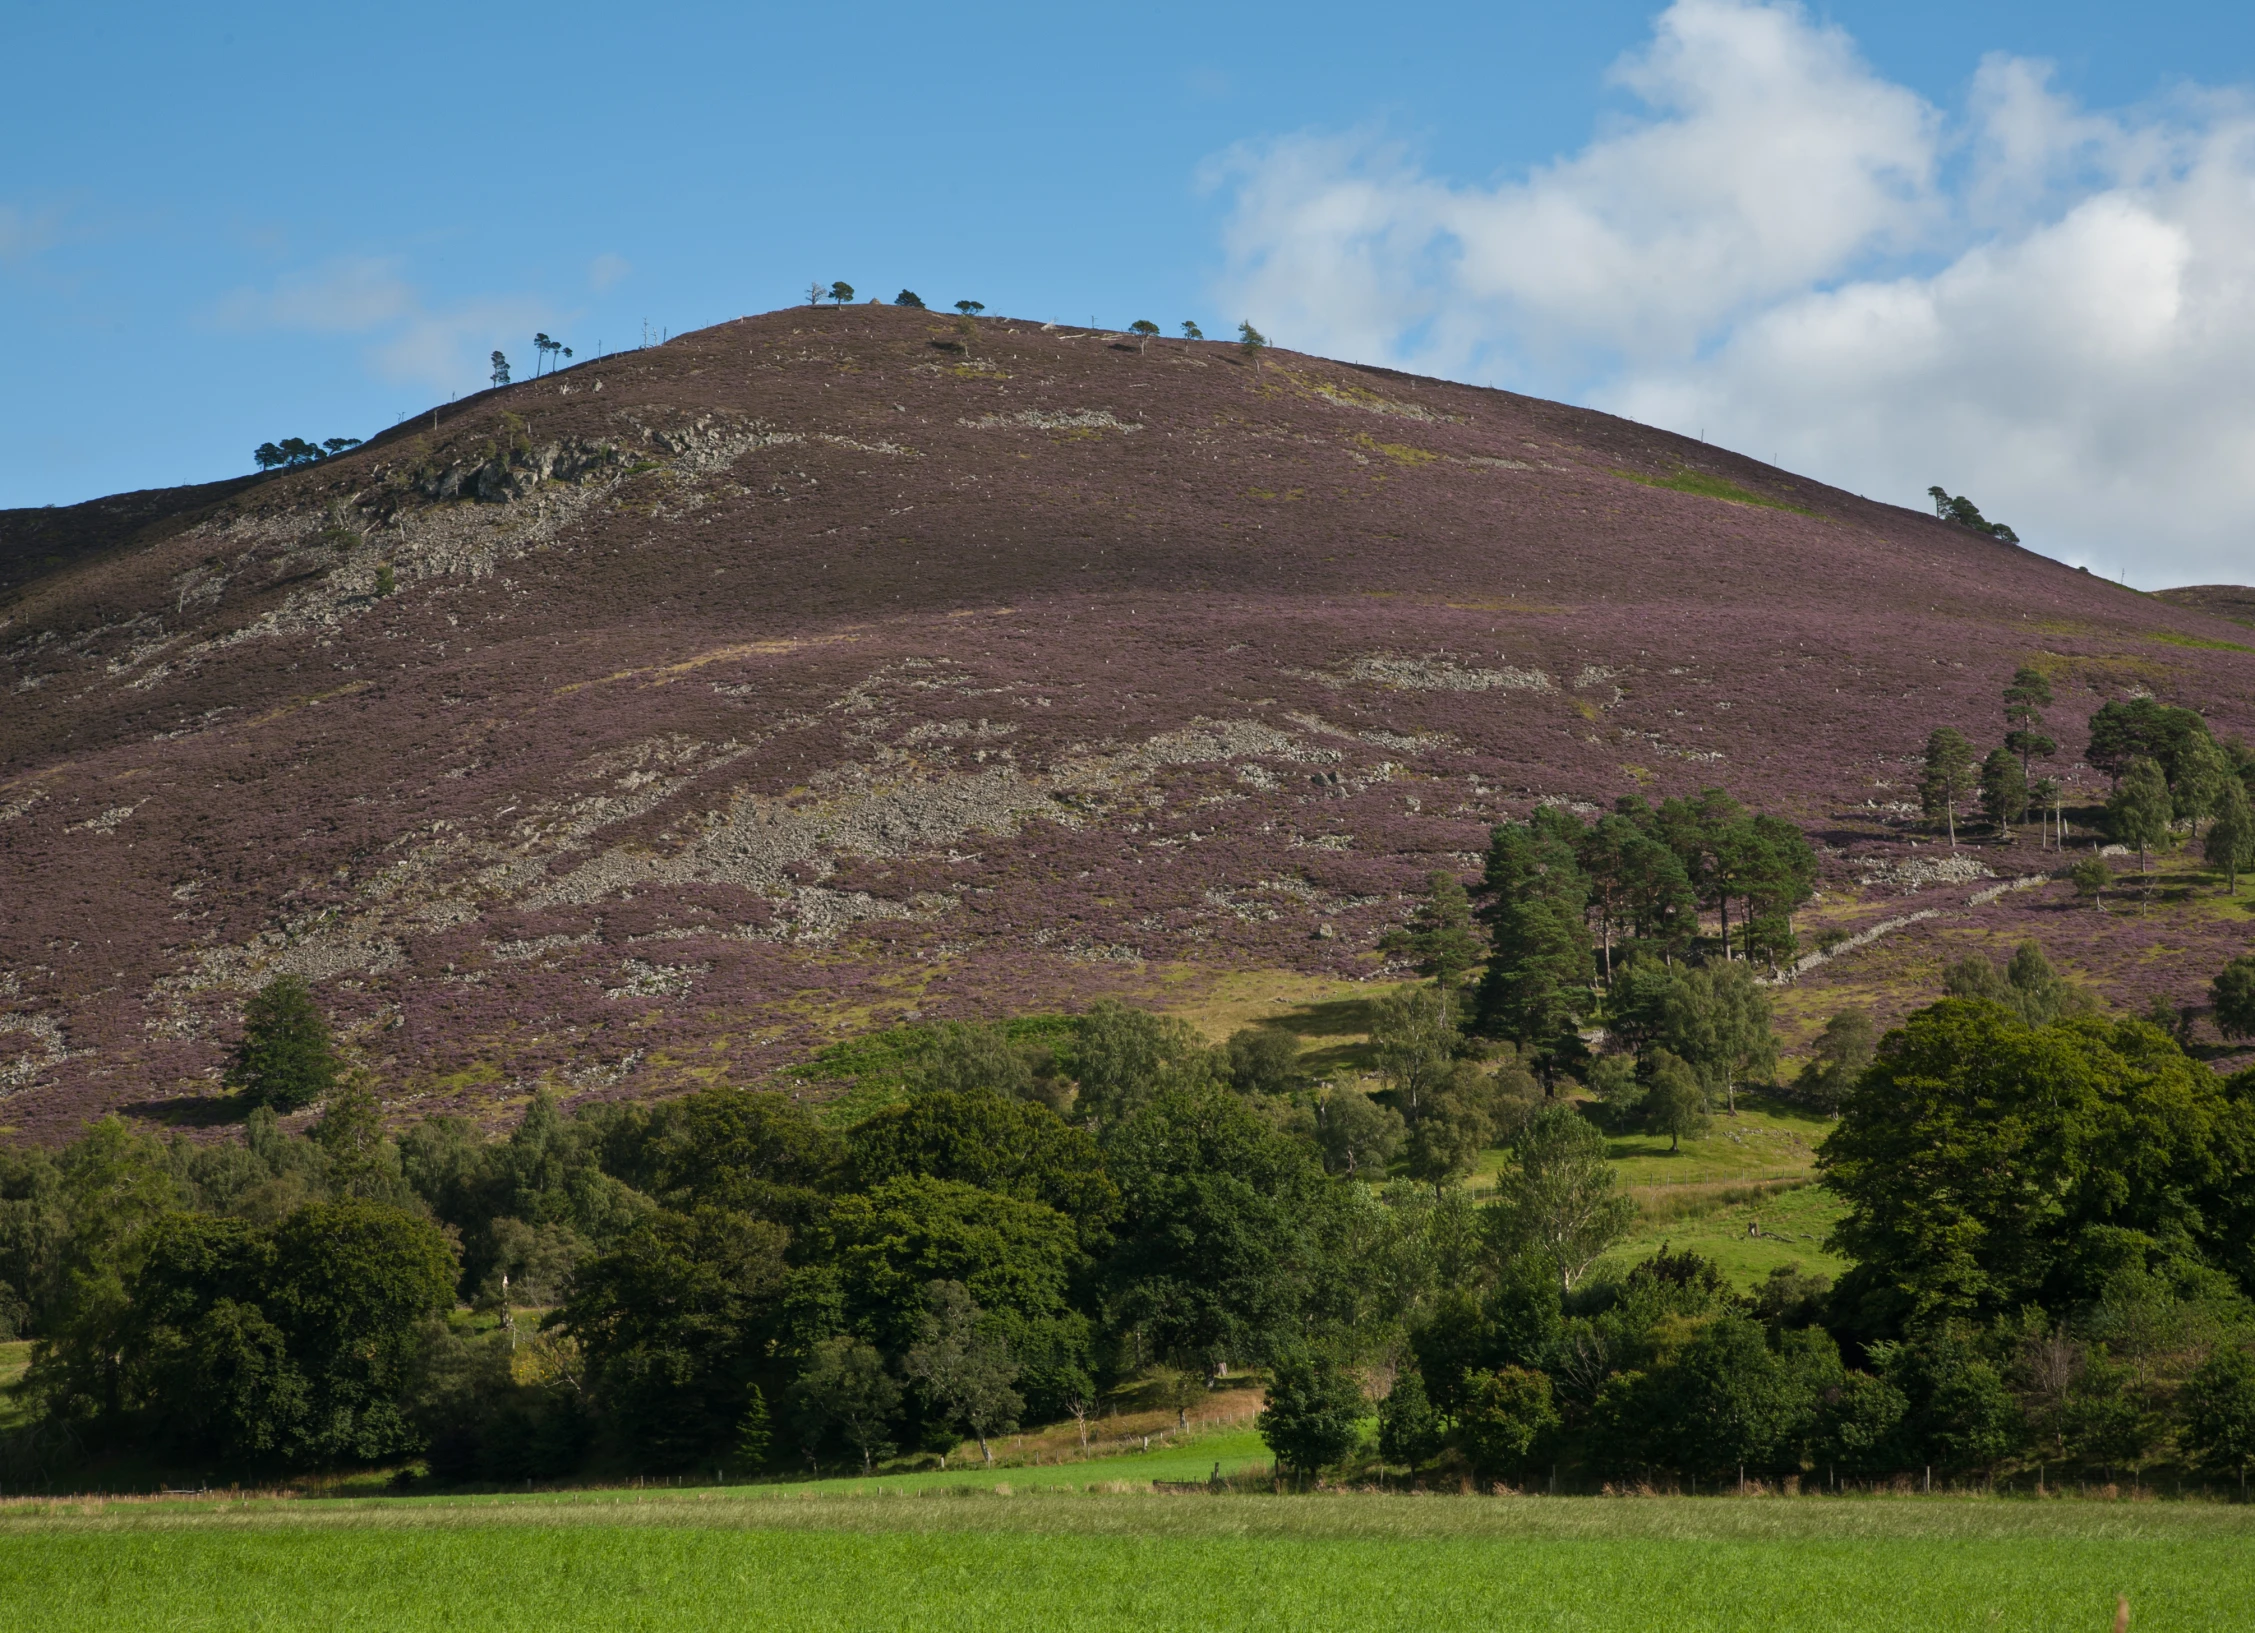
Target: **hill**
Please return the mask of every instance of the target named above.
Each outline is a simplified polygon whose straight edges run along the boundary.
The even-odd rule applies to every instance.
[[[1999,689],[2019,663],[2045,666],[2061,691],[2053,722],[2071,765],[2095,703],[2136,688],[2206,709],[2220,732],[2255,728],[2255,664],[2243,629],[1937,521],[1598,412],[1318,359],[982,319],[972,340],[930,314],[874,305],[753,316],[468,399],[301,471],[1,517],[0,715],[0,1081],[9,1127],[53,1139],[109,1106],[190,1119],[209,1104],[245,992],[280,970],[308,976],[395,1098],[496,1109],[545,1080],[576,1094],[642,1094],[761,1074],[842,1032],[896,1020],[1068,1005],[1106,991],[1187,998],[1231,970],[1377,975],[1376,940],[1426,869],[1470,866],[1488,823],[1547,799],[1589,804],[1719,785],[1804,823],[1827,856],[1818,928],[1898,917],[1937,853],[1904,827],[1911,757],[1936,723],[1996,739]],[[2146,937],[2092,945],[2078,914],[2071,963],[2125,1002],[2177,970]],[[2214,915],[2170,928],[2188,982],[2246,930]],[[1973,877],[2042,868],[2032,841],[1957,862],[1953,912]]]

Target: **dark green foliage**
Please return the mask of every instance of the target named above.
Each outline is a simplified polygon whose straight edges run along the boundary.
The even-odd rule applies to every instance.
[[[1118,1211],[1119,1197],[1092,1136],[1068,1125],[1045,1106],[976,1090],[927,1093],[879,1112],[853,1128],[846,1137],[845,1177],[852,1189],[869,1192],[892,1180],[919,1176],[954,1181],[1045,1204],[1072,1219],[1085,1244],[1098,1245]]]
[[[2255,1037],[2255,955],[2244,955],[2229,961],[2212,981],[2209,994],[2217,1027],[2225,1037],[2242,1040]]]
[[[1697,897],[1682,859],[1653,832],[1648,811],[1644,823],[1625,811],[1599,817],[1577,844],[1577,862],[1588,884],[1588,901],[1598,929],[1602,974],[1609,985],[1614,977],[1614,950],[1618,941],[1630,935],[1672,948],[1680,946],[1695,929]],[[1642,810],[1639,800],[1629,810]]]
[[[1510,1163],[1498,1176],[1496,1200],[1487,1225],[1502,1254],[1514,1257],[1524,1254],[1548,1264],[1562,1291],[1568,1290],[1585,1267],[1623,1234],[1634,1216],[1634,1205],[1619,1193],[1616,1178],[1607,1164],[1605,1140],[1588,1120],[1567,1104],[1553,1103],[1537,1114],[1513,1144]]]
[[[2198,1465],[2212,1473],[2235,1477],[2244,1489],[2249,1468],[2255,1465],[2255,1354],[2236,1342],[2219,1345],[2186,1386],[2184,1403],[2185,1445]]]
[[[1204,337],[1200,328],[1194,321],[1186,320],[1180,326],[1183,337],[1190,340],[1202,340]]]
[[[371,1462],[414,1449],[419,1439],[401,1406],[419,1327],[450,1302],[455,1269],[443,1238],[425,1221],[375,1203],[345,1202],[308,1206],[271,1227],[185,1214],[158,1220],[136,1244],[135,1261],[112,1300],[82,1303],[36,1356],[26,1386],[56,1414],[106,1436],[136,1435],[183,1455],[215,1457],[237,1467],[299,1467]]]
[[[1901,1431],[1910,1406],[1899,1389],[1884,1379],[1857,1370],[1844,1375],[1837,1386],[1825,1392],[1816,1411],[1810,1447],[1812,1459],[1830,1474],[1865,1477],[1901,1472],[1909,1460]]]
[[[608,1418],[643,1458],[661,1467],[696,1467],[738,1438],[751,1398],[751,1388],[769,1364],[763,1341],[778,1323],[789,1273],[784,1257],[788,1234],[770,1222],[705,1206],[688,1215],[660,1214],[630,1233],[615,1249],[581,1264],[572,1279],[571,1296],[551,1320],[578,1342],[585,1358],[589,1386]]]
[[[1679,1150],[1681,1138],[1704,1133],[1711,1124],[1706,1091],[1696,1071],[1684,1059],[1664,1047],[1652,1050],[1643,1107],[1648,1128],[1671,1136],[1671,1151]]]
[[[1061,1317],[1070,1310],[1074,1278],[1084,1262],[1072,1221],[1041,1202],[1005,1195],[953,1181],[907,1174],[834,1201],[823,1233],[822,1256],[838,1286],[845,1323],[891,1355],[900,1355],[918,1339],[929,1287],[934,1281],[960,1284],[983,1310],[1032,1319]]]
[[[2022,764],[2006,747],[1990,751],[1982,763],[1979,775],[1979,796],[1984,816],[2000,835],[2009,837],[2011,826],[2025,818],[2029,801],[2028,784]]]
[[[2226,893],[2236,895],[2238,875],[2255,868],[2255,816],[2245,784],[2235,775],[2220,782],[2211,823],[2204,842],[2204,858],[2210,866],[2226,875]]]
[[[1880,1376],[1906,1402],[1896,1449],[1904,1465],[1928,1466],[1958,1474],[1990,1471],[2026,1437],[2026,1423],[1998,1368],[1982,1353],[1966,1325],[1952,1321],[1923,1329],[1906,1342],[1873,1344],[1870,1354]]]
[[[1794,1084],[1799,1091],[1825,1110],[1835,1108],[1874,1057],[1878,1035],[1869,1015],[1861,1010],[1842,1010],[1831,1016],[1814,1044],[1812,1059],[1804,1065]]]
[[[1165,1091],[1114,1133],[1106,1154],[1123,1199],[1123,1216],[1108,1273],[1121,1326],[1139,1333],[1149,1352],[1210,1366],[1225,1361],[1256,1361],[1273,1352],[1292,1328],[1319,1262],[1311,1225],[1324,1176],[1303,1150],[1225,1090]]]
[[[1238,325],[1239,349],[1244,360],[1259,366],[1262,354],[1269,343],[1267,337],[1251,324],[1248,319]]]
[[[1707,1481],[1798,1468],[1802,1447],[1814,1431],[1825,1396],[1844,1381],[1837,1349],[1821,1330],[1772,1331],[1727,1309],[1704,1324],[1689,1343],[1645,1372],[1623,1372],[1605,1385],[1596,1407],[1608,1460],[1620,1468],[1653,1462]]]
[[[1431,1462],[1441,1451],[1444,1441],[1444,1427],[1425,1390],[1420,1374],[1412,1368],[1398,1372],[1390,1391],[1378,1408],[1378,1438],[1380,1455],[1386,1462],[1415,1468]]]
[[[835,305],[841,306],[854,297],[855,290],[851,284],[841,280],[833,282],[826,292]]]
[[[605,1166],[676,1209],[711,1205],[799,1226],[820,1213],[822,1192],[829,1187],[844,1156],[841,1141],[795,1100],[775,1092],[719,1087],[637,1113],[604,1131]]]
[[[261,471],[282,468],[293,468],[316,463],[361,445],[362,438],[332,437],[318,444],[299,437],[288,437],[275,442],[262,443],[254,452],[254,460]]]
[[[2032,758],[2048,758],[2056,752],[2057,743],[2044,733],[2045,719],[2042,711],[2052,706],[2054,699],[2048,679],[2040,669],[2020,667],[2003,693],[2004,713],[2008,728],[2004,748],[2019,758],[2025,782]]]
[[[858,1454],[866,1473],[876,1457],[892,1451],[890,1435],[900,1408],[900,1389],[885,1368],[883,1358],[868,1343],[851,1336],[840,1336],[817,1343],[791,1387],[793,1425],[811,1467],[826,1439],[838,1439]]]
[[[993,1462],[988,1436],[1015,1428],[1026,1401],[1015,1387],[1021,1370],[1004,1335],[985,1316],[962,1283],[938,1280],[927,1289],[925,1313],[919,1321],[918,1340],[904,1355],[903,1371],[926,1391],[947,1422],[967,1427],[979,1442],[984,1461]]]
[[[1359,1442],[1359,1421],[1365,1408],[1363,1392],[1352,1376],[1329,1359],[1302,1349],[1280,1355],[1271,1366],[1264,1409],[1256,1419],[1256,1428],[1283,1468],[1306,1477],[1343,1460]]]
[[[1224,1048],[1227,1081],[1240,1094],[1275,1097],[1287,1096],[1303,1086],[1305,1080],[1298,1064],[1299,1043],[1295,1036],[1279,1027],[1243,1027],[1229,1036]]]
[[[1922,813],[1930,819],[1943,818],[1953,849],[1955,845],[1954,812],[1975,786],[1975,756],[1971,743],[1952,727],[1935,728],[1927,742],[1919,788]]]
[[[2146,869],[2148,852],[2168,845],[2170,824],[2175,814],[2167,781],[2157,761],[2139,758],[2126,769],[2106,806],[2108,831],[2117,842],[2137,848],[2142,872]]]
[[[1479,1371],[1466,1377],[1461,1406],[1457,1415],[1457,1438],[1480,1478],[1494,1481],[1520,1472],[1541,1437],[1561,1422],[1552,1398],[1551,1380],[1541,1370],[1507,1366],[1495,1372]]]
[[[1630,1130],[1640,1125],[1649,1088],[1639,1075],[1634,1061],[1621,1055],[1607,1055],[1593,1061],[1585,1075],[1587,1084],[1603,1107],[1607,1126],[1616,1130]]]
[[[971,300],[961,300],[954,303],[957,310],[966,317],[975,317],[985,309],[982,302]]]
[[[432,1476],[445,1482],[514,1485],[527,1480],[561,1478],[577,1470],[587,1455],[596,1425],[568,1368],[550,1366],[521,1378],[514,1332],[498,1332],[480,1337],[435,1322],[426,1329],[411,1392],[416,1427],[425,1440],[425,1457]]]
[[[1560,1335],[1562,1319],[1555,1274],[1548,1263],[1529,1254],[1501,1260],[1493,1284],[1483,1293],[1464,1285],[1443,1286],[1423,1319],[1410,1332],[1410,1342],[1425,1389],[1435,1407],[1452,1415],[1462,1413],[1467,1398],[1468,1380],[1475,1373],[1544,1365]]]
[[[2230,1176],[2244,1161],[2245,1122],[2213,1075],[2189,1060],[2168,1037],[2141,1023],[2081,1018],[2033,1029],[1993,1003],[1946,1000],[1916,1014],[1884,1040],[1875,1062],[1844,1100],[1840,1122],[1819,1150],[1820,1167],[1851,1210],[1834,1232],[1836,1246],[1859,1262],[1841,1286],[1852,1319],[1876,1331],[1919,1319],[1961,1315],[1985,1322],[2027,1304],[2058,1311],[2090,1301],[2122,1266],[2190,1262],[2229,1251]]]
[[[2139,759],[2156,761],[2173,789],[2181,779],[2180,772],[2195,739],[2209,738],[2206,722],[2193,710],[2159,703],[2150,697],[2108,702],[2092,715],[2089,723],[2090,741],[2085,756],[2089,764],[2118,782]]]
[[[1451,1000],[1480,962],[1484,949],[1473,922],[1470,899],[1462,883],[1451,873],[1437,870],[1428,875],[1426,895],[1405,928],[1389,932],[1380,942],[1381,951],[1407,959],[1422,977],[1433,981]]]
[[[914,292],[904,288],[895,297],[894,304],[902,307],[919,310],[926,310],[926,303]]]
[[[1944,521],[1994,538],[2006,544],[2018,544],[2018,536],[2008,525],[1988,522],[1971,500],[1962,496],[1952,496],[1937,484],[1928,490],[1938,518]]]
[[[280,976],[271,981],[245,1005],[245,1033],[228,1076],[228,1083],[253,1103],[287,1111],[315,1104],[334,1087],[339,1069],[326,1020],[305,983],[296,976]]]

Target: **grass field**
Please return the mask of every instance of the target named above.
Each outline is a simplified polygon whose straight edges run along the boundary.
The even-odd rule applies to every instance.
[[[2127,1593],[2138,1630],[2243,1628],[2255,1599],[2255,1510],[2220,1506],[1934,1499],[1678,1499],[960,1495],[816,1496],[769,1489],[459,1500],[0,1506],[0,1607],[11,1630],[321,1630],[798,1629],[1582,1629],[1621,1633],[1733,1630],[2104,1630]]]

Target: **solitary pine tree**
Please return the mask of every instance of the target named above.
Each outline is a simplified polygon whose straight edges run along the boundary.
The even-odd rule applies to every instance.
[[[245,1035],[227,1081],[253,1103],[287,1111],[310,1105],[326,1096],[335,1085],[339,1069],[326,1021],[304,981],[296,976],[281,976],[271,981],[245,1005]]]
[[[1257,373],[1260,369],[1262,354],[1268,344],[1268,339],[1247,320],[1240,322],[1238,331],[1240,351],[1245,360],[1254,364]]]
[[[491,372],[490,377],[492,384],[498,387],[510,385],[511,381],[509,363],[504,353],[496,348],[490,355]]]
[[[2149,870],[2148,853],[2167,844],[2170,822],[2174,813],[2169,787],[2161,767],[2152,759],[2140,759],[2130,767],[2106,805],[2109,828],[2117,842],[2135,846],[2139,853],[2141,873]]]
[[[852,299],[855,292],[852,285],[841,280],[832,283],[827,293],[835,305],[841,306]]]
[[[2227,1038],[2244,1039],[2255,1037],[2255,955],[2243,955],[2226,964],[2211,984],[2210,995],[2215,1021],[2220,1032]]]
[[[1130,325],[1130,332],[1137,336],[1139,354],[1146,347],[1149,339],[1158,335],[1160,330],[1157,324],[1147,319],[1140,319]]]
[[[918,310],[926,310],[926,304],[914,291],[903,289],[896,296],[894,304],[903,307]]]
[[[973,300],[960,300],[955,303],[955,308],[966,318],[972,318],[983,312],[984,308],[983,303]]]
[[[1971,743],[1954,728],[1940,727],[1931,733],[1926,746],[1920,791],[1922,813],[1931,820],[1939,816],[1945,820],[1950,844],[1955,849],[1954,815],[1956,804],[1967,796],[1974,784],[1975,755]]]
[[[2047,677],[2039,670],[2029,667],[2020,667],[2003,694],[2005,718],[2008,726],[2004,747],[2019,758],[2024,779],[2029,775],[2032,758],[2047,758],[2056,752],[2057,743],[2044,733],[2045,719],[2042,711],[2052,705],[2053,698]]]
[[[1201,340],[1205,338],[1198,324],[1194,321],[1186,320],[1180,326],[1183,337],[1192,340]]]

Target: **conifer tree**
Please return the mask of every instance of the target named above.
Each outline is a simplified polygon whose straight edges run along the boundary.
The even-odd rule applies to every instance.
[[[2040,670],[2030,667],[2020,667],[2003,694],[2004,710],[2008,731],[2004,741],[2007,750],[2019,758],[2023,779],[2029,776],[2031,758],[2047,758],[2056,752],[2057,743],[2044,733],[2045,719],[2042,711],[2054,702],[2048,679]]]
[[[1462,883],[1446,871],[1436,870],[1429,875],[1425,899],[1414,912],[1407,927],[1390,932],[1380,943],[1381,951],[1409,957],[1420,975],[1433,980],[1451,1006],[1467,975],[1478,965],[1483,949],[1473,923],[1469,897]]]
[[[1984,814],[2000,836],[2010,839],[2012,824],[2024,818],[2028,803],[2028,790],[2022,765],[2007,748],[1993,749],[1984,760],[1980,772],[1980,799]]]
[[[2108,827],[2117,841],[2138,848],[2141,873],[2148,871],[2148,852],[2167,843],[2173,808],[2168,785],[2160,766],[2152,759],[2140,759],[2131,765],[2107,805]]]
[[[2227,893],[2236,895],[2237,873],[2255,867],[2255,815],[2245,785],[2235,775],[2222,780],[2204,847],[2205,860],[2227,875]]]
[[[1945,820],[1951,847],[1956,848],[1954,817],[1956,804],[1968,795],[1974,784],[1975,755],[1971,743],[1954,728],[1940,727],[1931,733],[1927,743],[1919,791],[1922,811],[1930,820],[1938,816]]]
[[[245,1034],[228,1077],[229,1084],[256,1105],[266,1105],[280,1111],[296,1110],[321,1100],[334,1087],[339,1070],[327,1023],[305,982],[292,974],[274,978],[245,1007]]]

